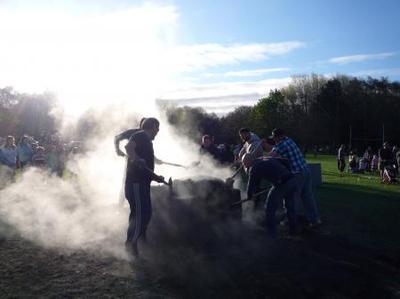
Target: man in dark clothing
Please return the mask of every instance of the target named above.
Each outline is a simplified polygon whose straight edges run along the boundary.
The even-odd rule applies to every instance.
[[[379,149],[379,166],[381,178],[383,181],[383,175],[385,167],[386,166],[393,165],[394,163],[394,158],[392,150],[390,147],[390,146],[389,142],[384,142],[383,144],[383,148]]]
[[[211,155],[215,160],[220,161],[221,161],[221,153],[219,149],[215,146],[213,138],[209,135],[204,135],[202,138],[202,142],[200,150],[200,153],[203,154],[207,153]]]
[[[120,149],[119,145],[122,140],[129,140],[132,135],[137,132],[141,130],[143,123],[144,122],[146,118],[142,118],[140,121],[139,126],[139,128],[133,129],[129,129],[117,135],[114,140],[115,149],[118,155],[123,157],[126,156],[124,152]]]
[[[250,168],[248,185],[247,190],[247,195],[250,200],[255,192],[256,193],[262,179],[268,180],[272,185],[267,197],[265,206],[266,208],[266,219],[267,229],[273,238],[277,238],[277,222],[275,214],[277,210],[281,205],[282,200],[285,199],[285,203],[287,210],[287,214],[289,222],[289,233],[294,234],[296,230],[296,216],[295,205],[296,181],[293,174],[280,162],[276,158],[260,159],[254,159],[252,155],[248,153],[243,155],[242,159],[243,167]]]
[[[343,175],[343,171],[344,171],[346,163],[345,162],[345,145],[343,144],[342,143],[338,150],[337,155],[337,167],[339,171],[341,177]]]
[[[138,256],[138,241],[141,236],[145,240],[146,230],[151,218],[152,209],[150,195],[150,185],[152,180],[159,182],[164,182],[164,177],[154,174],[154,152],[152,143],[159,130],[159,123],[157,119],[153,118],[146,118],[143,123],[142,129],[134,133],[130,138],[128,143],[125,147],[128,157],[128,162],[125,183],[125,196],[128,201],[130,206],[129,225],[127,233],[126,247],[129,252],[135,256]]]

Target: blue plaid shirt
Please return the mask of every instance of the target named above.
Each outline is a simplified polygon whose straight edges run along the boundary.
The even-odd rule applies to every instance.
[[[290,167],[292,173],[297,173],[302,172],[308,169],[307,165],[299,148],[295,142],[291,139],[287,137],[285,137],[279,144],[275,145],[272,151],[289,160]]]

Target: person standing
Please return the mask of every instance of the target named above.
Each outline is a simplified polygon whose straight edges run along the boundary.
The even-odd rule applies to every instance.
[[[6,143],[2,149],[1,147],[1,162],[7,166],[14,171],[18,166],[18,160],[17,147],[15,144],[15,139],[12,135],[6,137]]]
[[[341,177],[342,175],[343,177],[343,173],[346,165],[345,160],[345,145],[343,144],[342,143],[338,150],[337,157],[337,166]]]
[[[300,150],[296,143],[291,138],[287,137],[282,129],[277,128],[272,131],[272,136],[276,144],[269,155],[274,156],[279,156],[288,159],[291,171],[294,175],[297,183],[296,198],[295,206],[297,213],[299,209],[300,199],[303,203],[306,215],[311,227],[315,227],[321,224],[319,212],[315,200],[312,188],[312,181],[310,169],[306,163]]]
[[[23,168],[30,163],[33,155],[33,151],[32,147],[29,143],[28,141],[28,137],[24,135],[18,145],[17,148],[18,159],[20,163],[20,167]]]
[[[383,146],[380,150],[379,148],[379,167],[381,179],[383,182],[383,175],[385,167],[394,164],[394,159],[392,149],[390,146],[389,142],[385,142],[384,141]]]
[[[138,257],[139,253],[138,248],[138,242],[140,238],[145,240],[147,227],[150,221],[152,212],[152,208],[150,196],[150,187],[151,181],[164,182],[164,177],[154,174],[154,151],[152,142],[159,131],[159,121],[155,118],[146,118],[142,125],[142,130],[138,131],[131,136],[125,148],[128,156],[125,184],[125,196],[130,206],[129,224],[127,232],[126,247],[127,251],[133,256]]]

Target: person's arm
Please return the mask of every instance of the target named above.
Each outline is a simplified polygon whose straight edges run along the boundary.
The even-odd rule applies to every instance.
[[[114,140],[114,144],[117,155],[121,156],[123,157],[127,155],[121,150],[119,145],[121,140],[129,139],[134,132],[133,130],[127,130],[123,132],[116,136],[115,136]]]
[[[244,143],[240,151],[239,152],[238,156],[238,160],[240,163],[243,156],[246,152],[246,143]]]
[[[122,141],[121,135],[122,134],[115,136],[114,140],[114,144],[117,155],[121,156],[125,156],[125,153],[121,151],[120,147],[119,146],[121,139]]]
[[[250,199],[251,199],[254,193],[256,193],[259,186],[260,179],[256,172],[255,172],[254,168],[255,167],[251,168],[249,174],[249,178],[247,188],[247,198]]]

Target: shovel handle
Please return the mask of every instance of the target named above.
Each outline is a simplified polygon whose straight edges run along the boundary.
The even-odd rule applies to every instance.
[[[246,198],[242,200],[236,202],[231,205],[231,207],[234,207],[242,204],[243,203],[254,199],[260,195],[261,195],[269,191],[270,189],[271,188],[267,188],[254,194],[253,195],[251,198]]]

